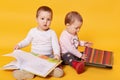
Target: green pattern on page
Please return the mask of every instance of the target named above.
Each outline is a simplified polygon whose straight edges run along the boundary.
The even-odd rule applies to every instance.
[[[30,53],[33,54],[34,56],[38,56],[40,55],[32,52]]]
[[[52,58],[48,58],[48,61],[56,63],[59,61],[57,60]]]
[[[41,56],[38,54],[31,52],[32,55],[33,53],[33,55],[41,58],[44,59],[48,60],[50,62],[57,63],[59,61],[57,60],[52,58],[42,55]]]

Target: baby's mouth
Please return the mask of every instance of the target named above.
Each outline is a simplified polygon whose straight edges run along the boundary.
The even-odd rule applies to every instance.
[[[44,26],[47,27],[46,23]]]

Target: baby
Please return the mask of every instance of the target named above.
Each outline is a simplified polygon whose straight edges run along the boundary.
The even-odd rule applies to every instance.
[[[28,34],[25,39],[18,43],[14,48],[15,49],[19,49],[29,45],[31,42],[31,52],[37,54],[41,55],[45,55],[49,57],[51,57],[55,59],[60,60],[60,49],[56,33],[51,29],[50,28],[51,20],[52,22],[53,13],[51,9],[52,8],[50,8],[46,6],[42,6],[40,7],[39,7],[36,13],[36,18],[38,25],[37,27],[31,29],[28,33]],[[63,70],[61,68],[57,67],[58,68],[55,68],[51,74],[53,75],[51,76],[58,77],[62,77],[63,75]],[[20,73],[22,74],[24,72],[25,75],[25,72],[23,71],[19,70],[16,71],[14,71],[14,74]],[[60,74],[56,76],[56,72],[59,73],[60,73]],[[27,76],[27,73],[26,74]]]
[[[81,60],[85,60],[86,56],[80,52],[78,50],[78,46],[90,46],[93,44],[90,42],[82,41],[78,39],[78,35],[77,34],[79,31],[82,25],[83,21],[82,17],[81,16],[78,12],[74,11],[72,11],[68,13],[65,18],[65,23],[66,29],[61,33],[60,40],[60,44],[61,48],[62,58],[65,64],[68,64],[72,66],[76,70],[78,74],[82,73],[84,70],[84,61],[79,61]]]

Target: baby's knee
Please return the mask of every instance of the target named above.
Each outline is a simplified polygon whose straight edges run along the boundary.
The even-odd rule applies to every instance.
[[[64,74],[64,73],[63,69],[62,69],[58,67],[54,69],[51,74],[54,78],[55,77],[59,78],[63,76]]]

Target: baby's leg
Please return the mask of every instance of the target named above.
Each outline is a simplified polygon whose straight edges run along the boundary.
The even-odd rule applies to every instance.
[[[77,72],[79,74],[83,72],[84,72],[85,64],[83,61],[78,60],[78,58],[72,54],[70,53],[66,53],[62,55],[63,62],[66,64],[68,64],[74,68]]]
[[[13,73],[14,78],[17,80],[29,80],[33,78],[34,78],[34,74],[30,73],[26,71],[20,70],[14,70]]]
[[[50,77],[51,76],[59,78],[63,76],[64,74],[64,72],[62,68],[58,67],[57,67],[50,73]]]

